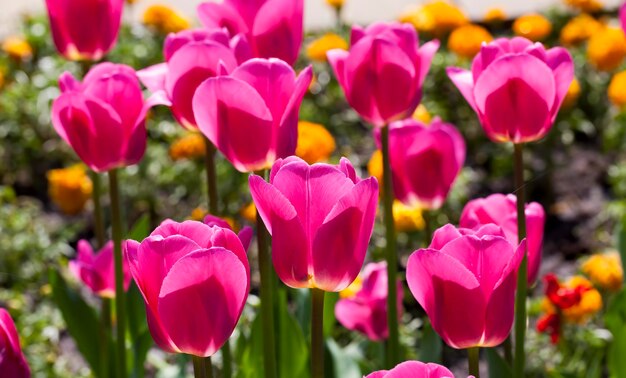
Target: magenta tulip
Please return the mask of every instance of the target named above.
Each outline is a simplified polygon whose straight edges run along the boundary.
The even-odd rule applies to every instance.
[[[178,223],[167,219],[140,243],[130,240],[125,243],[125,255],[129,262],[131,273],[145,300],[148,325],[154,340],[163,349],[170,352],[185,353],[203,357],[211,356],[224,344],[233,331],[243,310],[248,295],[250,283],[250,272],[246,253],[239,238],[229,229],[193,221]]]
[[[493,347],[503,342],[510,333],[514,316],[514,302],[518,267],[521,262],[525,245],[525,240],[518,246],[509,242],[498,226],[489,223],[475,231],[468,229],[457,229],[450,224],[436,230],[430,248],[417,250],[409,258],[407,265],[407,281],[411,292],[426,312],[434,329],[450,347],[461,349],[475,347]]]
[[[10,378],[29,378],[31,375],[29,367],[20,347],[19,336],[13,320],[8,312],[4,309],[0,307],[0,376]]]
[[[164,103],[165,100],[157,95],[145,101],[135,71],[126,65],[103,63],[93,67],[85,77],[82,83],[78,81],[68,72],[63,73],[59,80],[61,94],[52,104],[52,123],[59,136],[69,144],[86,165],[95,171],[100,172],[138,163],[144,155],[147,138],[145,124],[146,113],[151,106]]]
[[[308,66],[297,78],[293,69],[283,61],[276,59],[252,59],[237,67],[230,75],[211,78],[206,80],[199,86],[193,99],[193,108],[195,117],[200,130],[233,165],[238,171],[247,172],[269,168],[277,158],[284,158],[294,154],[297,143],[297,129],[300,104],[312,78],[312,70]]]
[[[225,0],[221,3],[209,2],[201,4],[198,8],[198,15],[202,24],[209,29],[218,28],[225,28],[233,35],[244,34],[251,45],[254,56],[260,58],[277,58],[293,65],[297,60],[303,37],[303,16],[304,0]]]
[[[77,258],[69,262],[69,270],[90,289],[95,294],[101,297],[108,298],[115,298],[115,279],[114,266],[113,243],[110,241],[96,254],[87,240],[79,240],[77,247]],[[127,262],[124,262],[124,289],[128,290],[131,278]]]
[[[524,38],[516,37],[511,39],[501,38],[482,46],[480,53],[473,60],[471,71],[453,67],[447,69],[448,75],[477,114],[488,137],[497,142],[525,143],[543,138],[552,126],[574,76],[574,64],[570,54],[565,48],[557,47],[546,50],[541,43],[534,43]]]
[[[124,0],[46,0],[51,30],[54,42],[59,53],[71,60],[88,60],[95,61],[99,60],[112,49],[116,42],[120,26]]]
[[[516,206],[517,200],[515,195],[493,194],[487,197],[475,199],[467,203],[463,210],[460,220],[460,227],[477,229],[486,224],[495,224],[503,229],[504,234],[511,244],[518,243],[517,213]],[[533,202],[525,205],[526,224],[527,226],[528,270],[528,283],[533,284],[537,277],[541,261],[541,254],[545,220],[545,213],[543,208],[539,203]]]
[[[370,263],[365,266],[362,275],[362,287],[358,290],[354,296],[340,299],[335,306],[335,315],[337,319],[342,325],[348,329],[357,331],[363,333],[370,339],[374,341],[385,340],[388,336],[387,309],[387,303],[388,287],[386,262],[379,262],[377,263]],[[397,300],[398,304],[398,317],[401,318],[402,308],[402,297],[398,296]],[[397,281],[397,291],[402,293],[402,284],[400,280]]]
[[[332,50],[327,53],[329,61],[350,105],[367,121],[380,128],[392,121],[409,117],[419,104],[422,96],[422,87],[433,57],[439,46],[439,42],[435,40],[425,44],[420,48],[417,34],[413,25],[393,23],[375,23],[364,29],[353,25],[351,37],[351,47],[349,52],[341,49]]]
[[[342,158],[339,166],[324,164],[309,165],[300,158],[290,157],[273,164],[269,184],[259,176],[251,175],[249,180],[252,197],[262,219],[272,237],[272,260],[278,276],[286,285],[296,288],[317,288],[326,291],[341,291],[354,281],[362,266],[373,229],[378,199],[378,184],[375,178],[359,180],[353,167],[347,159]]]
[[[239,238],[244,248],[244,250],[248,251],[253,235],[253,230],[250,226],[246,226],[241,229],[237,235]],[[231,230],[233,229],[228,222],[222,218],[220,218],[210,214],[205,216],[203,222],[210,226],[217,226]]]
[[[151,66],[136,73],[144,85],[153,93],[161,93],[171,101],[171,110],[178,123],[188,129],[198,129],[192,108],[192,100],[196,90],[203,81],[211,77],[230,72],[240,63],[252,57],[246,39],[239,35],[231,39],[225,30],[210,30],[194,29],[168,35],[164,44],[164,55],[166,62]]]
[[[364,378],[454,378],[454,375],[446,367],[433,363],[425,363],[418,361],[406,361],[399,364],[389,371],[385,370],[377,371],[369,374]]]
[[[624,32],[625,34],[626,32],[626,3],[624,3],[620,6],[619,11],[619,18],[622,29]]]
[[[453,125],[442,122],[439,118],[435,118],[430,125],[425,125],[415,120],[410,119],[391,123],[389,127],[389,145],[394,194],[397,198],[408,206],[418,205],[423,208],[434,209],[440,208],[446,198],[464,163],[466,152],[465,142],[461,134]]]

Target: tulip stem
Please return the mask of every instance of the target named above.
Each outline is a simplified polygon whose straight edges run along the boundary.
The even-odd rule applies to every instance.
[[[525,359],[525,350],[524,352],[527,313],[526,312],[527,282],[527,253],[525,249],[518,272],[517,281],[517,288],[515,304],[515,347],[514,370],[514,377],[521,378],[524,376]],[[524,168],[523,157],[523,144],[514,144],[514,165],[515,191],[517,198],[517,213],[518,235],[518,242],[526,238],[525,196],[524,193],[524,179],[523,172]]]
[[[206,375],[205,360],[204,358],[197,356],[192,356],[192,360],[194,371],[194,378],[208,378]]]
[[[277,378],[277,373],[275,351],[274,312],[273,307],[274,306],[272,282],[273,278],[270,256],[268,248],[268,234],[258,210],[257,212],[257,235],[258,257],[260,276],[261,315],[263,327],[264,366],[265,378]],[[258,173],[261,177],[265,178],[265,171]]]
[[[102,187],[100,174],[92,170],[91,174],[91,178],[93,186],[92,194],[92,198],[94,209],[93,213],[94,225],[94,232],[96,237],[97,245],[97,250],[103,247],[105,243],[105,234],[103,218],[103,214],[101,202],[101,187]]]
[[[111,330],[111,298],[102,298],[101,301],[100,326],[100,335],[99,333],[101,347],[100,356],[100,368],[101,377],[106,378],[110,376],[109,371],[109,366],[111,365],[109,362],[109,337]]]
[[[204,363],[205,377],[208,378],[213,378],[213,367],[212,360],[210,356],[209,356],[205,358],[204,359]]]
[[[433,227],[432,221],[433,215],[429,209],[426,209],[422,210],[422,216],[424,220],[424,227],[425,245],[427,249],[432,241]]]
[[[222,378],[232,378],[232,356],[230,344],[230,338],[224,344],[221,349],[223,366],[222,371]]]
[[[399,339],[398,324],[397,301],[397,287],[396,283],[397,269],[396,239],[393,215],[393,189],[391,175],[391,166],[389,150],[389,127],[387,126],[381,128],[381,138],[383,161],[383,197],[384,221],[386,232],[386,253],[388,280],[388,292],[387,301],[389,337],[387,341],[387,359],[386,364],[388,368],[394,367],[399,361]]]
[[[312,301],[311,332],[311,378],[324,378],[324,340],[323,329],[324,307],[324,291],[313,287],[311,290]]]
[[[469,375],[473,375],[475,378],[479,378],[480,373],[479,372],[479,347],[472,347],[467,349],[468,353],[469,371]]]
[[[217,183],[216,172],[215,157],[216,149],[209,139],[203,136],[205,145],[205,157],[204,157],[207,181],[208,193],[208,210],[210,214],[214,215],[218,215],[218,200]]]
[[[115,287],[115,298],[117,333],[117,346],[118,372],[117,377],[123,378],[127,377],[126,360],[125,331],[125,304],[124,295],[122,253],[122,234],[121,223],[122,225],[117,169],[113,169],[108,172],[110,197],[112,234],[114,246]]]

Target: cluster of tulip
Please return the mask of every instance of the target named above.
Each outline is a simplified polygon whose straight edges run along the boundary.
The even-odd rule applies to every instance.
[[[131,276],[144,298],[148,324],[155,343],[167,352],[192,354],[197,378],[213,374],[209,357],[222,349],[224,370],[231,372],[228,341],[239,320],[251,287],[251,272],[247,253],[253,230],[244,228],[238,235],[218,215],[214,154],[217,149],[238,171],[249,173],[249,190],[258,211],[257,233],[265,377],[277,377],[272,267],[285,286],[312,289],[311,366],[312,378],[324,377],[323,316],[324,293],[344,291],[357,277],[365,261],[376,218],[379,198],[378,180],[373,177],[361,179],[350,161],[343,157],[338,165],[310,164],[295,156],[300,105],[312,80],[312,67],[294,71],[303,36],[303,0],[228,0],[203,4],[197,9],[203,27],[168,35],[162,51],[166,62],[140,70],[108,62],[97,64],[115,44],[124,0],[93,2],[46,0],[56,47],[67,59],[85,61],[85,75],[81,82],[66,72],[59,79],[60,95],[52,105],[52,123],[57,133],[93,172],[97,244],[101,251],[95,254],[88,241],[79,242],[77,259],[69,267],[96,295],[115,299],[116,377],[127,376],[124,290],[129,288]],[[467,203],[458,227],[448,224],[435,231],[428,245],[409,256],[405,278],[412,294],[425,311],[435,332],[452,348],[469,350],[470,374],[478,377],[478,348],[498,346],[506,341],[515,322],[514,375],[523,377],[527,287],[536,280],[540,263],[545,214],[541,205],[524,201],[523,144],[543,138],[552,126],[575,74],[571,56],[564,48],[552,48],[518,37],[498,39],[482,46],[469,71],[450,66],[447,74],[474,110],[491,141],[514,144],[516,195],[496,194]],[[353,297],[340,300],[335,311],[339,322],[376,340],[386,340],[386,365],[393,370],[374,372],[367,377],[453,376],[444,366],[403,360],[399,346],[398,323],[402,309],[402,282],[398,280],[398,258],[392,208],[394,197],[407,205],[433,210],[441,208],[464,163],[467,148],[456,127],[437,119],[429,126],[409,118],[422,98],[422,87],[439,44],[436,40],[420,45],[414,26],[392,22],[352,28],[350,50],[330,50],[326,56],[350,106],[372,127],[383,157],[382,204],[386,236],[386,261],[365,267],[363,288]],[[146,152],[146,113],[155,105],[167,105],[182,127],[200,132],[206,143],[206,164],[210,213],[204,222],[166,220],[142,241],[122,241],[117,169],[138,163]],[[30,375],[19,349],[15,329],[6,312],[1,312],[2,341],[0,369],[13,369],[12,378]],[[112,240],[106,244],[100,205],[99,174],[107,172],[110,185]],[[153,94],[145,100],[140,82]],[[271,256],[268,248],[267,231],[271,236]]]

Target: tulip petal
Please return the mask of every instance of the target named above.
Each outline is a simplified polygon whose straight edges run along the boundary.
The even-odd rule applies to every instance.
[[[384,305],[378,311],[373,307],[355,300],[345,299],[340,299],[335,306],[335,315],[338,321],[346,328],[364,333],[369,339],[375,341],[382,340],[387,337],[388,333],[387,324],[385,302],[380,302]]]
[[[247,33],[249,28],[237,10],[233,8],[230,4],[226,3],[204,2],[199,5],[197,9],[198,17],[202,25],[207,29],[220,28],[226,28],[231,36],[241,33]]]
[[[431,66],[432,60],[438,49],[440,45],[439,40],[431,40],[423,45],[419,48],[418,53],[420,57],[419,64],[419,75],[418,85],[420,88],[423,84]]]
[[[298,132],[297,126],[299,117],[300,106],[305,95],[310,85],[313,75],[311,66],[308,66],[299,74],[295,82],[292,93],[285,108],[281,118],[276,141],[276,151],[278,157],[287,157],[294,154],[297,146]]]
[[[174,264],[165,278],[159,295],[158,312],[164,326],[172,340],[180,350],[193,355],[205,357],[213,355],[224,343],[232,333],[242,312],[246,300],[249,277],[240,259],[234,254],[222,248],[195,251],[183,257]]]
[[[4,376],[14,378],[30,378],[31,374],[30,369],[21,349],[19,340],[19,336],[13,320],[6,309],[0,308],[0,341],[2,344],[2,359],[0,359],[0,365]]]
[[[257,8],[251,33],[253,42],[257,55],[264,58],[278,58],[290,64],[294,64],[297,60],[303,36],[303,16],[304,0],[266,0],[264,4]],[[275,11],[280,8],[280,13]]]
[[[570,54],[566,49],[560,47],[556,47],[547,51],[547,57],[546,62],[554,73],[554,77],[556,88],[556,95],[552,109],[552,120],[553,122],[574,78],[574,63]]]
[[[338,82],[341,87],[347,92],[349,88],[348,82],[346,80],[345,63],[350,54],[348,51],[341,49],[334,49],[327,52],[327,56],[328,62],[334,72]]]
[[[455,85],[471,107],[475,112],[477,109],[474,97],[474,80],[470,71],[466,70],[456,67],[448,67],[446,70],[447,74],[450,79]]]
[[[155,92],[165,90],[165,80],[167,75],[169,71],[167,63],[159,63],[161,64],[156,64],[141,70],[137,71],[137,75],[142,84],[151,92]]]

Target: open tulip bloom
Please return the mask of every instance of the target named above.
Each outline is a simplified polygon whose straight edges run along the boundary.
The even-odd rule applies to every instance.
[[[79,240],[77,247],[77,258],[69,263],[69,270],[90,289],[95,294],[101,297],[108,298],[115,298],[115,276],[114,265],[113,242],[110,241],[96,254],[87,240]],[[128,264],[125,260],[123,263],[124,277],[124,289],[128,290],[131,278],[128,268]]]
[[[371,373],[364,378],[454,378],[453,373],[445,367],[434,363],[425,363],[418,361],[406,361],[399,364],[390,370],[382,370]]]
[[[201,222],[187,221],[182,223],[166,220],[140,243],[130,240],[125,243],[125,255],[129,262],[131,273],[145,300],[148,325],[155,342],[166,351],[190,354],[201,357],[211,356],[225,343],[233,331],[241,315],[248,295],[250,283],[250,269],[245,250],[238,236],[228,228],[207,225]]]
[[[199,29],[194,29],[168,35],[165,41],[163,50],[165,62],[144,69],[137,72],[138,77],[149,90],[154,93],[161,93],[171,101],[171,110],[178,123],[188,129],[198,129],[193,113],[192,104],[193,95],[200,84],[207,79],[233,70],[240,64],[252,57],[249,45],[241,34],[230,38],[226,30],[218,29],[209,30]]]
[[[92,68],[81,83],[68,72],[63,73],[59,79],[61,95],[54,100],[52,107],[52,123],[56,131],[63,140],[71,146],[84,163],[96,172],[105,172],[113,169],[138,163],[145,153],[147,136],[145,125],[145,117],[150,107],[168,102],[158,94],[145,101],[135,72],[130,66],[108,63],[101,63]]]
[[[124,0],[103,0],[95,1],[73,0],[46,0],[50,26],[54,42],[58,51],[68,59],[73,60],[85,60],[98,61],[115,45],[120,27]]]
[[[300,105],[312,78],[312,71],[309,66],[297,76],[291,66],[278,59],[259,59],[255,58],[247,61],[227,75],[209,78],[199,86],[193,98],[193,108],[196,121],[200,130],[233,165],[240,172],[249,172],[269,168],[277,158],[285,158],[294,154],[297,144],[297,128]]]
[[[522,37],[509,38],[500,38],[482,46],[472,63],[471,71],[453,67],[447,69],[448,75],[476,113],[488,137],[497,143],[510,141],[517,144],[542,139],[552,126],[570,85],[574,78],[574,65],[571,55],[565,48],[557,47],[547,49],[540,43],[534,43]]]
[[[409,117],[419,104],[422,96],[422,87],[433,57],[439,46],[439,42],[435,40],[429,42],[420,47],[417,33],[411,24],[389,23],[375,23],[364,29],[358,26],[353,26],[351,36],[351,47],[349,51],[334,49],[327,53],[328,60],[343,91],[349,104],[362,118],[378,127],[382,127],[392,121]]]
[[[233,36],[239,34],[244,35],[250,43],[252,52],[257,58],[278,58],[292,65],[297,61],[303,37],[303,20],[304,0],[225,0],[221,3],[213,2],[206,2],[198,6],[198,16],[203,26],[210,29],[225,28]]]
[[[20,347],[19,336],[13,320],[8,312],[4,308],[0,308],[0,372],[3,377],[12,378],[30,378],[31,374],[30,369]]]
[[[434,329],[450,347],[459,349],[478,347],[493,347],[502,343],[510,333],[513,322],[517,271],[524,252],[525,240],[518,246],[509,242],[500,228],[492,224],[486,225],[476,230],[457,228],[449,224],[435,231],[430,248],[417,250],[409,258],[407,266],[407,281],[411,292],[426,312]]]

